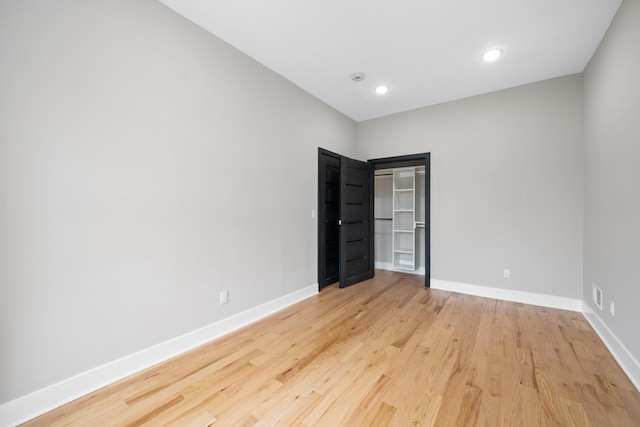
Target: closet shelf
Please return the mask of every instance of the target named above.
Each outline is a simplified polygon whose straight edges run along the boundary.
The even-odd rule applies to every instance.
[[[407,260],[398,260],[396,263],[395,267],[398,268],[409,270],[415,270],[413,261]]]
[[[412,254],[415,252],[411,249],[396,249],[395,248],[394,253],[403,253]]]

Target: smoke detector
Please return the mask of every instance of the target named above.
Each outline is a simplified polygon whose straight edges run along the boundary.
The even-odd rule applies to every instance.
[[[355,82],[359,82],[365,79],[365,74],[360,72],[358,72],[351,75],[351,79]]]

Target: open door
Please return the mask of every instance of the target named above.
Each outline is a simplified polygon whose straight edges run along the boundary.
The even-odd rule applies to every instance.
[[[339,234],[340,204],[340,160],[341,156],[319,148],[318,159],[318,284],[321,289],[339,280],[340,253]]]
[[[318,283],[320,289],[339,280],[341,288],[374,277],[373,241],[373,180],[368,163],[357,161],[320,148],[318,152]]]
[[[358,161],[342,156],[340,160],[340,220],[339,224],[340,248],[340,268],[339,277],[340,287],[346,287],[374,277],[372,205],[373,192],[372,181],[372,175],[368,163]]]

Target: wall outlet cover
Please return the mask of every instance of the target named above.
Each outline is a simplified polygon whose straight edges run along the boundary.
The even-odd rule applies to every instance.
[[[615,311],[614,302],[612,301],[610,301],[610,314],[613,316],[615,316]]]

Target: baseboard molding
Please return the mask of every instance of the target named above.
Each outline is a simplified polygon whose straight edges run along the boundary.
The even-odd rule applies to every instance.
[[[530,292],[498,288],[462,283],[434,279],[430,279],[432,289],[444,290],[488,298],[497,299],[566,310],[580,312],[582,311],[582,300],[564,297],[534,293]]]
[[[393,271],[411,274],[421,275],[425,275],[425,267],[420,267],[415,270],[407,270],[395,268],[392,263],[375,261],[374,266],[375,268],[389,271]]]
[[[247,325],[318,293],[318,285],[315,284],[289,294],[157,345],[85,372],[12,401],[0,405],[0,426],[15,426],[107,385],[169,359]],[[636,388],[640,391],[640,364],[591,307],[588,303],[576,299],[454,282],[435,279],[431,279],[431,288],[490,298],[581,312],[594,329]],[[395,271],[389,263],[376,263],[375,268]]]
[[[433,279],[431,279],[431,288],[483,297],[510,301],[566,310],[579,312],[583,314],[635,387],[640,393],[640,363],[629,351],[617,337],[606,325],[599,316],[586,301],[576,299],[533,293],[529,292],[504,289]]]
[[[314,284],[294,292],[216,322],[212,324],[122,358],[77,375],[9,402],[0,405],[0,426],[15,426],[107,385],[162,362],[254,322],[318,293],[318,285]]]
[[[605,345],[636,388],[640,393],[640,363],[630,352],[611,330],[607,326],[594,309],[585,301],[583,304],[583,313],[585,317],[599,336]]]

